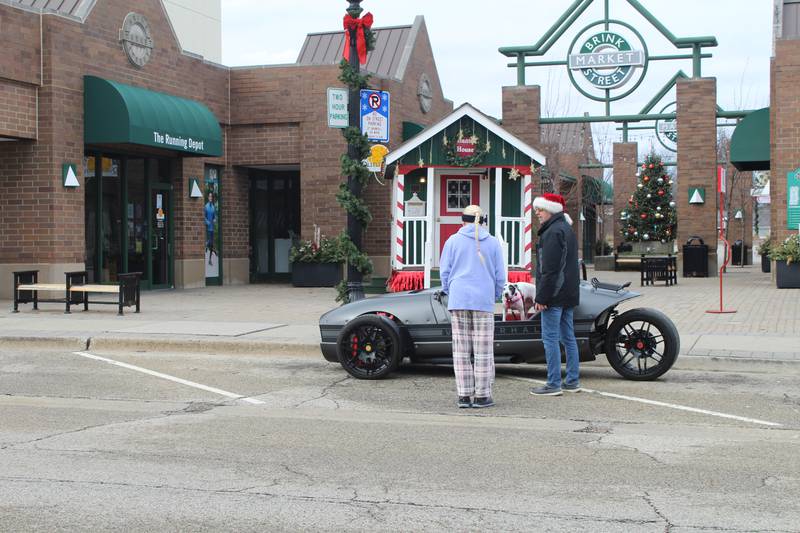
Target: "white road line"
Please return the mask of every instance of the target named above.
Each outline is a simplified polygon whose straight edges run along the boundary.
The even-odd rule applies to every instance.
[[[581,387],[581,391],[607,397],[635,402],[678,410],[696,413],[723,418],[731,419],[744,422],[775,427],[783,427],[783,424],[729,414],[659,401],[613,393],[610,393]],[[524,381],[546,385],[546,381],[532,379],[513,376],[501,376],[513,380]]]
[[[122,362],[102,357],[84,352],[73,352],[73,354],[87,358],[107,363],[127,369],[136,371],[156,377],[164,379],[195,388],[210,392],[229,398],[257,405],[266,403],[257,399],[251,398],[187,380],[166,374]]]

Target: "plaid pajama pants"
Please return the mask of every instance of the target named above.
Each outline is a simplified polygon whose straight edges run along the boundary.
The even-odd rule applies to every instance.
[[[458,396],[491,397],[495,373],[493,346],[494,336],[494,315],[489,312],[462,310],[452,310],[451,315],[453,355],[453,362]],[[474,365],[469,358],[474,354]]]

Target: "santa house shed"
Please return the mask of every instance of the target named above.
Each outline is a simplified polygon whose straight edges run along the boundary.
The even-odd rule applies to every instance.
[[[463,104],[438,123],[427,128],[405,142],[387,155],[386,164],[395,166],[392,200],[392,273],[387,285],[392,292],[430,287],[432,278],[437,280],[440,254],[446,240],[460,228],[462,209],[471,204],[479,205],[488,216],[490,233],[498,237],[505,248],[509,281],[530,281],[532,261],[532,177],[546,162],[543,154],[502,128],[496,121],[468,104]]]

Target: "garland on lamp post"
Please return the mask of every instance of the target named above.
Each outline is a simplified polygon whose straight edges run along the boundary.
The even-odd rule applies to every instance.
[[[362,134],[358,124],[360,91],[367,88],[370,76],[360,74],[359,64],[366,62],[366,53],[374,49],[375,36],[371,29],[372,15],[368,13],[359,19],[362,10],[359,5],[362,0],[351,0],[344,19],[344,26],[346,39],[344,57],[340,63],[340,71],[339,80],[346,84],[350,95],[349,102],[350,126],[342,131],[348,145],[348,151],[340,157],[341,175],[349,177],[347,181],[340,183],[336,198],[348,215],[348,231],[343,231],[339,237],[341,248],[347,260],[347,278],[336,286],[337,293],[336,302],[348,303],[352,300],[363,298],[363,287],[361,281],[364,275],[372,274],[373,266],[367,254],[361,250],[361,232],[373,219],[368,207],[361,197],[361,190],[368,184],[370,173],[362,162],[369,154],[369,143],[367,137]]]

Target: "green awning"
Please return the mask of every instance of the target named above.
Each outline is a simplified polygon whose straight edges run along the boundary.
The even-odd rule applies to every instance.
[[[92,76],[84,76],[84,136],[86,144],[136,144],[181,152],[188,155],[217,157],[222,155],[222,135],[218,120],[208,108],[200,102],[140,88]]]
[[[769,107],[754,111],[746,116],[735,129],[731,139],[730,151],[731,163],[740,171],[770,170],[770,128]]]

